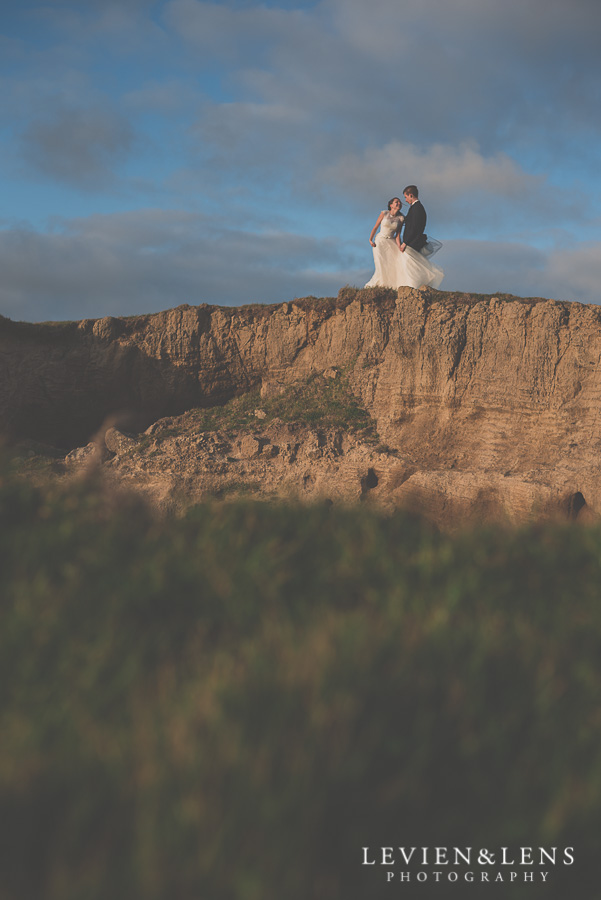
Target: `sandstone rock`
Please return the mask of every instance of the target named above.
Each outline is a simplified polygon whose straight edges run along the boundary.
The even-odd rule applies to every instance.
[[[120,455],[136,447],[138,440],[133,437],[122,432],[115,427],[111,427],[105,432],[104,441],[107,449],[113,453]]]
[[[150,436],[154,435],[163,430],[171,425],[174,420],[174,417],[165,417],[149,426],[144,432],[145,435]]]
[[[108,460],[111,454],[108,452],[107,448],[96,442],[89,442],[87,445],[74,449],[67,454],[64,460],[65,465],[69,468],[87,468],[102,464]]]
[[[262,399],[270,399],[282,393],[287,388],[287,382],[282,379],[276,378],[270,378],[264,377],[262,381],[261,391],[260,393]]]
[[[486,297],[407,289],[397,291],[342,291],[337,299],[308,299],[259,308],[182,307],[153,315],[37,325],[1,322],[0,345],[5,375],[0,384],[0,420],[8,434],[53,445],[82,447],[111,416],[122,428],[158,437],[150,450],[130,444],[125,430],[113,445],[120,461],[107,463],[112,472],[141,486],[145,478],[155,495],[168,497],[185,483],[195,497],[223,486],[224,478],[257,480],[267,491],[373,502],[388,508],[411,503],[443,522],[479,509],[520,522],[542,509],[580,520],[601,514],[601,308],[536,298]],[[186,409],[219,405],[260,385],[265,402],[305,378],[343,371],[359,403],[374,419],[384,452],[377,452],[349,432],[336,445],[332,433],[316,444],[311,429],[276,428],[258,436],[238,434],[239,448],[224,450],[217,439],[197,445],[198,433],[157,440]],[[368,469],[373,468],[378,485],[365,489]]]
[[[253,458],[257,456],[261,453],[262,445],[261,441],[256,437],[252,435],[244,435],[237,443],[238,452],[242,458]]]
[[[123,325],[122,320],[111,316],[107,316],[96,321],[93,326],[92,331],[95,336],[103,340],[112,340],[118,337],[123,332]]]

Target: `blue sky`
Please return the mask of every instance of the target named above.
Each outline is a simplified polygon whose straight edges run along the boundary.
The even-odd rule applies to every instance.
[[[598,61],[601,8],[597,0],[323,0],[307,3],[185,0],[109,2],[102,0],[40,3],[4,0],[0,32],[0,314],[34,322],[150,312],[180,304],[278,302],[306,295],[333,296],[344,284],[362,285],[373,273],[369,233],[382,207],[408,183],[417,183],[429,216],[428,232],[445,244],[436,259],[446,272],[442,289],[537,296],[596,303],[601,300],[601,166],[601,66]]]

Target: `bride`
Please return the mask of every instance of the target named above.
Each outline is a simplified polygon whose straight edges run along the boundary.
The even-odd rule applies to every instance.
[[[400,232],[405,218],[400,212],[402,204],[398,197],[393,197],[388,204],[388,209],[381,212],[370,236],[370,243],[373,249],[375,273],[365,287],[386,287],[397,288],[403,286],[418,288],[425,285],[438,288],[444,277],[444,271],[431,263],[427,258],[441,246],[438,242],[429,241],[421,252],[408,246],[401,252]],[[373,239],[379,226],[380,230],[375,240]]]

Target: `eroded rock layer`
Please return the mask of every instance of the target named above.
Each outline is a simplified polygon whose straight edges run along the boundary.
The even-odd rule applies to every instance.
[[[285,465],[283,430],[293,425],[271,421],[262,429],[260,418],[223,449],[223,483],[242,477],[273,495],[287,491],[352,500],[367,497],[388,506],[406,503],[424,510],[438,521],[479,509],[517,521],[537,512],[560,510],[571,517],[601,513],[601,310],[594,306],[548,300],[476,296],[414,289],[358,291],[344,288],[336,299],[305,299],[279,305],[230,308],[187,306],[147,316],[37,325],[0,321],[0,357],[3,373],[0,403],[4,431],[18,438],[30,438],[71,449],[116,424],[121,432],[140,432],[166,416],[175,417],[194,407],[212,407],[258,388],[265,403],[295,383],[330,372],[341,373],[359,403],[373,420],[379,441],[367,444],[341,429],[339,438],[314,426],[297,442],[301,448],[317,441],[312,459],[302,449]],[[148,453],[159,450],[146,440],[138,451],[135,442],[122,452],[114,449],[105,465],[148,487],[163,478],[162,495],[177,491],[179,464],[177,446],[161,456],[162,475],[150,474]],[[199,448],[193,478],[195,496],[215,482]],[[233,448],[247,435],[261,451],[245,456]],[[219,428],[212,439],[219,447]]]

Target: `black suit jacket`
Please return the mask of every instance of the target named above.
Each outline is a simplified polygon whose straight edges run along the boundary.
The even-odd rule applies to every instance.
[[[419,252],[425,244],[428,237],[424,234],[427,220],[426,212],[421,202],[417,199],[411,206],[408,211],[405,220],[402,242]]]

